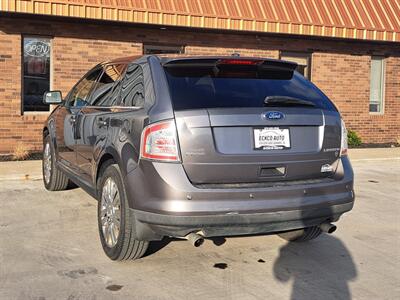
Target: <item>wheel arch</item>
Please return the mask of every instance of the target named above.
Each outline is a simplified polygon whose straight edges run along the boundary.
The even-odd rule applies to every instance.
[[[94,180],[95,185],[97,186],[97,183],[100,175],[107,166],[113,164],[117,163],[117,161],[114,156],[114,155],[108,152],[104,152],[106,153],[103,153],[98,162]]]
[[[48,135],[50,134],[49,128],[47,126],[47,125],[43,127],[42,134],[43,138],[44,138]]]
[[[57,141],[56,137],[54,120],[53,119],[49,119],[44,125],[42,131],[42,136],[43,140],[48,136],[49,136],[56,153],[56,157],[58,157]]]

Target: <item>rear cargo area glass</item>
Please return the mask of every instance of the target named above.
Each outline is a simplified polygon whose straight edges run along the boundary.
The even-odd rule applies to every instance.
[[[190,66],[181,66],[172,68],[165,67],[166,74],[168,82],[174,110],[181,110],[211,108],[259,107],[266,107],[264,101],[266,97],[273,96],[282,96],[295,98],[312,102],[316,108],[331,110],[336,110],[334,106],[328,98],[316,87],[297,72],[283,72],[276,70],[263,70],[256,66],[245,67],[241,66],[214,67]]]

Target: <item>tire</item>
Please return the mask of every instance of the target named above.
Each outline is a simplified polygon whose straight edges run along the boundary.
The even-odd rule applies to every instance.
[[[322,231],[319,227],[315,226],[311,227],[308,227],[303,229],[285,232],[278,234],[280,237],[288,241],[293,242],[306,242],[314,239],[318,237],[322,232]]]
[[[98,182],[98,226],[101,243],[105,253],[110,259],[119,261],[124,260],[141,258],[145,253],[149,245],[149,241],[140,241],[135,239],[135,221],[129,212],[129,207],[122,177],[120,170],[117,164],[111,164],[102,170]]]
[[[50,191],[58,191],[65,190],[68,186],[69,180],[64,173],[57,168],[55,158],[55,154],[54,147],[51,141],[50,135],[48,135],[44,138],[43,147],[42,172],[43,176],[43,180],[45,188]]]

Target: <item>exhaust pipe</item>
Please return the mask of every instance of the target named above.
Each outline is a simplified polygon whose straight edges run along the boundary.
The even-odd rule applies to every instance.
[[[334,225],[330,223],[322,223],[320,226],[320,228],[323,232],[331,234],[332,233],[336,231],[337,227]]]
[[[189,234],[185,236],[185,240],[186,238],[192,245],[192,246],[196,247],[200,247],[204,242],[204,238],[200,235],[195,233],[189,233]]]

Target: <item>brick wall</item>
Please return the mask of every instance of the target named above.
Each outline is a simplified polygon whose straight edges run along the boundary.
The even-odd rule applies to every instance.
[[[21,116],[21,40],[21,36],[17,34],[5,34],[0,32],[0,123],[0,153],[6,153],[12,150],[19,142],[27,145],[34,150],[40,141],[39,133],[46,116],[44,115],[27,115]]]
[[[267,57],[272,58],[279,58],[279,51],[275,50],[261,49],[252,49],[237,47],[239,48],[228,48],[230,47],[223,48],[219,47],[201,46],[192,46],[190,45],[185,47],[185,54],[202,55],[225,55],[229,56],[235,53],[240,53],[241,56]]]
[[[400,77],[395,73],[399,74],[400,61],[399,57],[391,57],[386,60],[386,68],[384,110],[384,114],[370,114],[368,105],[370,88],[369,86],[370,75],[371,55],[354,55],[327,53],[313,53],[312,81],[325,92],[328,97],[333,100],[342,114],[348,128],[354,130],[359,134],[363,141],[373,143],[392,143],[397,141],[400,137],[399,133],[400,127]]]
[[[87,71],[100,62],[123,56],[128,56],[140,54],[142,53],[142,44],[125,42],[120,42],[101,40],[89,40],[72,37],[59,37],[55,36],[52,43],[53,51],[53,88],[62,91],[63,95],[67,93],[71,88]]]
[[[0,154],[11,153],[18,142],[25,144],[31,150],[41,150],[41,130],[48,113],[21,113],[21,42],[22,34],[52,36],[53,89],[59,89],[65,94],[85,72],[99,62],[119,57],[140,54],[144,43],[154,44],[181,45],[185,46],[185,52],[189,54],[212,55],[229,55],[235,52],[240,52],[242,56],[262,56],[279,58],[279,51],[308,51],[312,53],[312,79],[335,103],[340,109],[348,127],[360,134],[364,142],[375,143],[395,142],[399,139],[400,123],[400,44],[391,44],[310,39],[283,36],[257,35],[252,34],[214,33],[203,31],[164,30],[124,25],[94,23],[64,22],[45,19],[43,17],[21,18],[0,17]],[[370,58],[372,54],[390,56],[386,61],[386,82],[385,113],[381,115],[369,115],[369,80]]]
[[[93,66],[100,62],[123,56],[142,54],[142,44],[125,41],[111,41],[103,39],[80,38],[76,35],[66,36],[56,34],[59,30],[63,30],[62,26],[47,25],[46,23],[25,21],[19,24],[17,33],[15,30],[17,21],[11,19],[5,20],[0,18],[0,154],[7,154],[12,152],[16,146],[21,144],[31,151],[40,151],[42,146],[42,127],[49,113],[43,112],[25,112],[22,116],[21,105],[21,43],[22,37],[21,33],[48,36],[52,36],[52,73],[53,89],[60,90],[65,95],[76,82]],[[79,33],[79,29],[72,26],[71,30]]]

